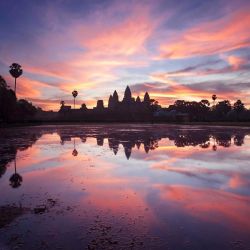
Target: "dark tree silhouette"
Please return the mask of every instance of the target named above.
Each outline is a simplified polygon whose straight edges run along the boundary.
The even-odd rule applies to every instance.
[[[7,84],[4,78],[0,75],[0,88],[4,88],[7,89]]]
[[[34,116],[37,111],[36,107],[31,104],[33,103],[26,101],[28,100],[23,99],[19,99],[21,100],[18,100],[17,105],[19,115],[23,117],[23,118],[27,117],[31,117]]]
[[[12,116],[16,109],[16,97],[14,91],[8,87],[6,82],[2,76],[0,76],[0,120],[7,121],[11,120]]]
[[[74,110],[75,108],[75,98],[77,97],[78,93],[75,89],[72,93],[74,100]]]
[[[207,100],[201,100],[200,102],[190,101],[181,100],[177,100],[174,104],[169,106],[168,110],[171,111],[173,111],[181,113],[185,113],[189,115],[194,121],[202,121],[207,119],[208,112],[210,111],[209,105],[210,105],[209,101]]]
[[[12,66],[11,64],[9,72],[15,80],[15,84],[14,91],[16,95],[16,79],[22,75],[23,71],[21,67],[22,66],[17,63],[12,63]]]
[[[33,118],[36,113],[38,110],[43,111],[40,109],[35,107],[32,103],[27,101],[28,100],[21,99],[17,101],[16,96],[13,90],[9,88],[5,80],[0,76],[0,122],[2,121],[6,122],[21,121],[25,121]]]
[[[209,105],[210,107],[210,102],[208,100],[204,99],[200,101],[201,104],[208,107]]]
[[[225,115],[230,111],[231,111],[232,108],[230,102],[227,100],[226,100],[218,102],[215,106],[214,109],[216,115],[216,119],[219,120],[223,120],[225,119]]]
[[[83,110],[87,110],[87,107],[85,103],[84,102],[81,106],[82,111]]]
[[[237,100],[233,105],[233,110],[237,112],[238,113],[245,110],[244,102],[243,104],[241,100]]]

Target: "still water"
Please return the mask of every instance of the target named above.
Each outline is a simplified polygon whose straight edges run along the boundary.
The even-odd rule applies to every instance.
[[[250,249],[250,129],[246,128],[205,127],[197,126],[141,125],[91,125],[45,126],[5,129],[0,129],[0,249],[148,249],[219,249]]]

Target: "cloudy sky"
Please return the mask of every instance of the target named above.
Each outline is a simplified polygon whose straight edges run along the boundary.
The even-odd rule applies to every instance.
[[[72,104],[72,97],[71,93],[75,88],[79,93],[77,100],[78,105],[85,103],[90,107],[95,105],[97,99],[103,99],[107,101],[109,94],[116,89],[121,99],[126,85],[130,86],[134,96],[138,95],[143,96],[144,91],[149,91],[151,97],[157,99],[163,107],[178,99],[192,100],[211,99],[211,94],[217,94],[219,99],[228,99],[233,102],[237,99],[241,99],[250,107],[250,0],[212,0],[208,1],[190,0],[181,1],[171,0],[143,0],[139,1],[127,0],[114,1],[94,0],[46,0],[42,1],[14,0],[0,0],[1,13],[0,28],[0,73],[7,81],[9,85],[13,87],[13,81],[8,72],[8,68],[11,63],[16,62],[22,65],[24,73],[18,80],[17,94],[19,98],[25,98],[47,110],[51,109],[58,110],[60,101],[65,100],[66,104]]]

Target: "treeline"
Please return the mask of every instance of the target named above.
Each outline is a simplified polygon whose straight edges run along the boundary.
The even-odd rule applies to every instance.
[[[37,112],[38,111],[42,109],[36,107],[26,100],[22,99],[17,100],[15,93],[12,89],[9,88],[5,80],[1,75],[0,78],[0,122],[21,122],[28,121],[34,117]]]
[[[225,100],[215,103],[215,100],[212,105],[208,100],[202,100],[199,102],[193,101],[177,100],[174,104],[169,106],[168,108],[162,109],[158,109],[159,113],[158,117],[167,120],[175,119],[179,116],[182,117],[186,116],[189,121],[202,121],[206,122],[213,121],[238,121],[242,122],[246,121],[250,121],[250,110],[245,107],[244,103],[240,100],[238,100],[232,104],[231,104],[229,100]]]
[[[100,122],[105,121],[148,122],[187,122],[191,121],[198,122],[217,122],[230,121],[241,122],[250,121],[250,110],[245,107],[244,103],[240,99],[231,104],[229,100],[225,100],[216,102],[217,97],[214,94],[211,99],[211,103],[207,100],[202,100],[198,102],[194,101],[177,100],[174,104],[166,108],[161,107],[156,100],[150,99],[149,104],[144,107],[143,103],[134,102],[126,105],[120,104],[117,110],[113,108],[98,107],[92,110],[88,110],[86,107],[78,110],[74,110],[64,111],[64,109],[59,112],[40,112],[42,108],[35,107],[32,103],[22,99],[17,100],[15,93],[12,89],[10,89],[2,76],[0,76],[0,123],[5,122],[46,121],[71,121],[75,120],[84,121],[93,121]]]

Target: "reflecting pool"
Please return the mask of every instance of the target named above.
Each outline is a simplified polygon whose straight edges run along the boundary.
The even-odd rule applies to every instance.
[[[152,249],[219,249],[250,249],[250,128],[224,127],[126,124],[122,125],[89,125],[57,125],[0,129],[0,249]]]

